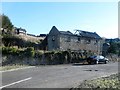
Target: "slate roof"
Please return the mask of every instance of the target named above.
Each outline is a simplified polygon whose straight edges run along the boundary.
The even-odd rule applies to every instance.
[[[72,32],[68,31],[59,31],[54,25],[53,28],[57,29],[60,33],[61,34],[66,35],[70,35],[83,37],[90,38],[99,39],[103,39],[95,32],[91,32],[80,30],[76,30],[76,32],[80,33],[78,34],[73,34]]]
[[[107,43],[112,42],[120,42],[120,39],[119,38],[115,38],[113,39],[105,39],[105,42],[109,42]]]
[[[40,34],[41,37],[43,37],[47,36],[47,34]]]
[[[72,35],[74,34],[69,31],[58,31],[62,34],[68,35]]]
[[[77,30],[79,33],[78,37],[79,36],[91,38],[100,39],[102,38],[95,32],[89,32],[80,30]]]

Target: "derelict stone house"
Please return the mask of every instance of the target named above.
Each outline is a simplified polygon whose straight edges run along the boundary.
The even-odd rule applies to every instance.
[[[84,50],[91,51],[96,53],[100,53],[102,49],[100,48],[102,48],[101,45],[102,47],[101,42],[101,38],[97,33],[93,32],[89,32],[80,30],[76,30],[75,34],[74,34],[69,31],[59,31],[54,25],[47,36],[47,50],[51,50],[49,51],[56,50],[63,50],[61,51],[66,50]]]

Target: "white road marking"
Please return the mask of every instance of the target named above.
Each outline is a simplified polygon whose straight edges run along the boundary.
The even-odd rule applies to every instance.
[[[0,89],[13,85],[19,83],[32,79],[32,77],[27,78],[22,80],[20,80],[16,82],[14,82],[10,84],[5,85],[0,87]]]

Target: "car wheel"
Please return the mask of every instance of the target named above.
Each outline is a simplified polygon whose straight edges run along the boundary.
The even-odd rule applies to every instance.
[[[105,61],[105,64],[109,63],[107,62],[109,61]]]
[[[98,60],[97,61],[96,59],[95,64],[98,64]]]

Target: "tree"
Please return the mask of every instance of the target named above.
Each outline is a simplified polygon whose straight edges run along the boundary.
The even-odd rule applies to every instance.
[[[2,28],[4,28],[8,30],[8,32],[12,31],[13,26],[11,21],[10,21],[9,17],[3,14],[4,15],[0,15],[1,18],[2,16]]]
[[[110,42],[110,47],[108,49],[108,53],[118,54],[117,53],[117,48],[118,50],[117,43],[113,42]]]
[[[120,58],[120,43],[117,44],[118,48],[118,55]]]
[[[35,53],[34,48],[32,47],[28,47],[28,48],[24,50],[24,53],[26,57],[34,57]]]

